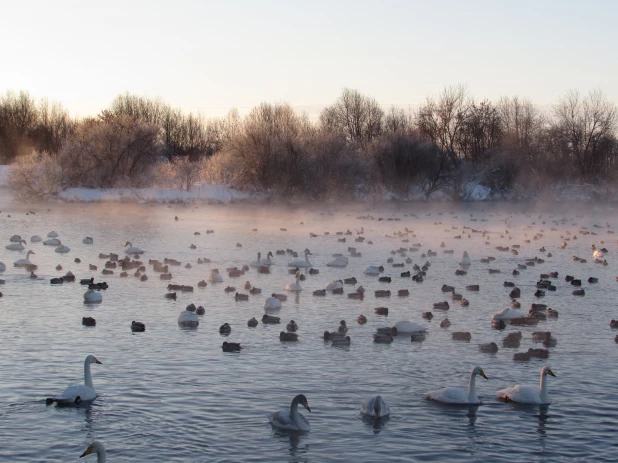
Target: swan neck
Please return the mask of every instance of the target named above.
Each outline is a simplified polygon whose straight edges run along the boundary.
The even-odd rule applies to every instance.
[[[476,375],[474,371],[470,374],[469,386],[468,390],[469,394],[469,402],[474,403],[474,402],[478,402],[475,385],[476,381]]]
[[[305,253],[305,259],[306,263],[308,263],[309,265],[308,253]]]
[[[299,285],[300,277],[300,276],[298,273],[296,276],[296,285]]]
[[[99,447],[97,450],[97,462],[100,463],[106,463],[106,452],[105,448],[103,448]]]
[[[544,404],[545,403],[549,402],[548,398],[547,381],[547,375],[542,374],[541,372],[540,385],[540,394],[541,400]]]
[[[297,426],[300,421],[299,422],[298,402],[295,398],[290,407],[290,417],[291,421],[297,424]]]
[[[86,360],[84,364],[84,376],[85,386],[93,390],[94,390],[91,373],[90,363]]]

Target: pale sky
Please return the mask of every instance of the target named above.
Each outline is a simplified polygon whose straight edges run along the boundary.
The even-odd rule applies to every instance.
[[[221,116],[234,106],[243,113],[260,102],[289,102],[293,107],[314,112],[335,100],[345,86],[356,89],[385,105],[416,106],[430,96],[438,94],[445,85],[465,83],[476,98],[498,99],[502,96],[523,96],[542,106],[554,103],[571,88],[585,92],[600,87],[613,102],[618,102],[618,0],[499,1],[443,0],[412,1],[316,0],[295,1],[255,0],[200,1],[178,0],[107,0],[99,3],[89,0],[0,0],[0,91],[25,89],[34,97],[59,101],[75,116],[95,115],[122,92],[161,98],[174,107],[208,116]]]

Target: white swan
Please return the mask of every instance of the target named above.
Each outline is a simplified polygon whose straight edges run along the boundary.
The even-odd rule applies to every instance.
[[[462,387],[448,387],[435,391],[429,392],[426,397],[431,400],[452,404],[479,404],[480,402],[475,389],[475,379],[477,374],[486,379],[487,378],[483,370],[476,365],[472,370],[470,374],[469,384],[467,389]]]
[[[101,362],[92,355],[88,355],[84,362],[84,385],[71,385],[59,396],[46,399],[48,405],[56,402],[61,405],[79,404],[86,401],[91,401],[95,399],[97,395],[94,389],[91,373],[90,366],[92,363],[101,364]]]
[[[84,293],[83,297],[85,302],[90,303],[98,303],[102,302],[102,295],[100,292],[93,290],[89,290]]]
[[[14,267],[24,267],[28,265],[32,265],[33,264],[29,261],[29,257],[31,254],[35,254],[34,252],[30,250],[27,254],[25,258],[20,259],[14,262]]]
[[[593,253],[593,258],[598,259],[603,258],[605,254],[601,251],[597,249],[595,249],[595,251]]]
[[[327,290],[331,291],[337,289],[342,289],[343,287],[343,283],[339,280],[333,280],[327,284],[325,288]]]
[[[301,414],[297,410],[299,404],[303,405],[311,413],[306,397],[302,394],[298,394],[293,400],[289,410],[282,410],[268,415],[269,422],[272,426],[283,430],[296,431],[310,431],[310,426],[308,420]]]
[[[469,266],[471,265],[471,261],[467,251],[464,251],[460,263],[459,261],[459,265],[464,267]]]
[[[20,235],[12,235],[10,238],[10,242],[14,243],[18,243],[22,241],[22,239]]]
[[[83,243],[88,245],[93,244],[94,241],[92,237],[85,237],[82,241]]]
[[[97,463],[106,463],[106,451],[104,446],[101,442],[97,441],[93,441],[84,452],[80,457],[80,458],[84,457],[93,453],[97,453]]]
[[[338,256],[332,261],[328,263],[327,262],[327,266],[332,267],[340,267],[342,268],[347,266],[348,264],[348,258],[344,256]]]
[[[64,245],[61,245],[55,248],[55,250],[56,253],[67,253],[71,250],[70,249],[68,246]]]
[[[45,240],[43,243],[44,245],[49,246],[58,246],[62,244],[60,240],[56,238],[50,238],[52,239]]]
[[[18,242],[14,242],[4,247],[8,250],[19,251],[21,251],[25,249],[22,243],[27,244],[25,240],[21,240]]]
[[[426,331],[426,327],[424,325],[407,321],[400,321],[395,324],[395,328],[397,329],[397,334],[406,334],[421,333]]]
[[[311,252],[309,250],[305,250],[305,258],[304,260],[302,259],[289,262],[288,265],[289,267],[293,267],[306,268],[311,267],[314,265],[308,260],[308,255],[311,255]]]
[[[274,261],[271,260],[272,257],[274,257],[271,251],[269,251],[266,259],[261,259],[261,262],[262,266],[270,266],[274,265]]]
[[[540,377],[540,388],[532,386],[525,386],[517,385],[511,388],[502,389],[497,392],[497,397],[502,400],[530,404],[537,404],[542,405],[551,403],[548,393],[546,380],[548,375],[555,376],[555,375],[548,366],[544,366],[541,370]]]
[[[264,309],[280,309],[282,305],[280,300],[274,297],[268,297],[265,302],[264,307]]]
[[[302,287],[299,282],[300,278],[300,273],[298,270],[296,273],[296,279],[294,283],[288,283],[286,286],[285,290],[288,291],[298,292],[302,291]]]
[[[379,267],[373,266],[369,266],[365,269],[364,274],[369,275],[378,275],[380,272]]]
[[[48,239],[49,238],[56,238],[60,235],[54,231],[52,231],[47,234]]]
[[[178,320],[178,324],[183,326],[192,327],[197,327],[199,324],[199,320],[198,315],[194,312],[185,310],[179,315]]]
[[[361,403],[361,413],[365,415],[374,417],[379,418],[388,416],[390,413],[390,409],[388,405],[384,399],[380,395],[376,395],[363,400]]]
[[[125,245],[125,247],[129,246],[129,247],[125,249],[125,253],[128,254],[141,254],[146,252],[138,247],[133,246],[132,243],[127,241]]]
[[[210,274],[206,277],[207,281],[214,283],[218,283],[223,282],[223,277],[218,273],[220,272],[216,269],[212,269]]]
[[[492,320],[507,320],[524,317],[526,315],[525,314],[521,312],[511,308],[506,308],[492,316]]]
[[[4,272],[6,269],[6,265],[2,262],[0,262],[0,273]]]
[[[38,235],[33,235],[30,240],[31,240],[32,243],[42,242],[42,238]]]
[[[249,265],[251,266],[249,267],[261,267],[262,265],[261,252],[258,252],[256,261],[252,261]]]

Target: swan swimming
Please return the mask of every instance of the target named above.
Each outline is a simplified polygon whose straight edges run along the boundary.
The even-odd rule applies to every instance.
[[[272,257],[274,257],[272,252],[270,251],[269,251],[266,259],[261,259],[261,265],[264,266],[270,266],[274,265],[274,261],[271,260]]]
[[[513,387],[500,390],[497,393],[497,397],[502,400],[528,404],[546,405],[551,403],[548,393],[546,380],[548,375],[556,377],[555,375],[549,367],[550,366],[545,366],[541,369],[540,376],[540,387],[517,385]]]
[[[199,319],[196,313],[191,311],[185,310],[179,315],[178,320],[178,324],[182,326],[191,327],[197,327],[199,324]]]
[[[93,290],[89,290],[84,293],[83,298],[84,296],[84,301],[88,303],[98,303],[102,302],[102,295],[100,292]]]
[[[281,307],[281,302],[278,298],[272,297],[268,297],[270,298],[267,298],[264,305],[264,309],[280,309]]]
[[[21,244],[27,244],[28,243],[24,240],[20,240],[19,242],[13,242],[5,247],[5,249],[10,250],[17,251],[21,251],[25,249],[23,245]]]
[[[68,246],[64,245],[61,245],[55,248],[55,250],[56,253],[66,253],[70,252],[70,248]]]
[[[311,411],[306,398],[303,394],[298,394],[293,400],[289,410],[282,410],[268,415],[269,422],[272,426],[282,430],[295,431],[310,431],[310,426],[308,420],[301,414],[297,410],[299,404],[303,405],[310,413]]]
[[[89,455],[93,453],[97,453],[97,463],[106,463],[106,451],[104,446],[101,442],[97,441],[93,441],[84,452],[80,457],[81,458]]]
[[[212,269],[210,274],[206,277],[207,281],[214,283],[218,283],[223,282],[223,278],[219,273],[217,269]]]
[[[304,260],[302,259],[289,262],[287,266],[292,267],[307,268],[313,266],[313,264],[309,261],[308,256],[313,254],[308,250],[305,250],[305,258]]]
[[[343,287],[343,283],[340,281],[342,280],[333,280],[327,284],[325,288],[325,290],[331,291],[337,289],[342,289]]]
[[[302,287],[299,282],[300,278],[300,273],[298,270],[296,273],[296,279],[294,283],[288,283],[286,286],[286,291],[289,291],[298,292],[302,291]]]
[[[524,317],[525,315],[524,313],[511,308],[506,308],[492,316],[492,320],[507,320]]]
[[[31,250],[27,252],[26,258],[24,258],[20,259],[14,262],[14,267],[25,267],[32,264],[29,260],[30,253],[31,254],[36,254]]]
[[[395,325],[398,334],[408,334],[421,333],[426,331],[426,327],[424,325],[415,323],[408,321],[398,321]]]
[[[363,400],[361,403],[361,413],[365,415],[377,418],[387,417],[390,413],[390,409],[388,405],[384,399],[380,395],[376,395]]]
[[[364,273],[367,275],[378,275],[380,272],[379,267],[373,266],[369,266],[365,269]]]
[[[344,256],[338,256],[332,261],[328,263],[327,262],[327,266],[332,267],[338,267],[342,268],[347,266],[348,264],[348,258]]]
[[[73,404],[77,405],[86,401],[91,401],[95,399],[97,395],[94,389],[91,373],[90,366],[92,363],[101,364],[101,362],[92,355],[88,355],[85,359],[84,364],[84,385],[70,385],[60,396],[45,399],[48,406],[56,401],[59,405],[69,405]]]
[[[477,374],[486,379],[488,379],[483,370],[480,367],[476,366],[471,370],[468,388],[458,387],[448,387],[435,391],[429,392],[426,397],[429,399],[444,403],[453,404],[479,404],[481,403],[477,395],[475,387],[475,378]]]
[[[133,246],[131,242],[127,241],[125,245],[125,251],[126,254],[144,254],[142,253],[146,252],[138,247]],[[130,247],[126,248],[128,245]]]
[[[251,266],[249,267],[261,267],[262,265],[261,252],[258,252],[256,261],[252,261],[249,265]]]

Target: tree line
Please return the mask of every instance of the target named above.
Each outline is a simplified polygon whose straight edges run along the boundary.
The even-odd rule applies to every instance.
[[[322,110],[316,121],[286,104],[260,104],[242,118],[235,109],[224,118],[208,119],[173,108],[162,101],[126,93],[119,96],[95,117],[74,120],[60,104],[34,100],[26,91],[0,96],[0,163],[19,161],[30,170],[54,165],[57,188],[72,186],[103,187],[170,183],[187,188],[198,179],[228,183],[240,188],[268,191],[280,195],[303,195],[316,199],[338,196],[354,197],[361,194],[388,190],[403,197],[419,192],[427,198],[439,190],[456,199],[466,199],[468,184],[481,184],[495,194],[505,194],[517,188],[528,190],[560,183],[581,182],[597,184],[615,182],[618,151],[616,106],[599,89],[583,95],[576,91],[567,92],[550,110],[543,111],[525,98],[505,97],[496,102],[474,99],[464,85],[447,87],[436,97],[430,97],[414,111],[391,107],[385,110],[376,100],[353,89],[344,89],[336,101]],[[22,177],[37,177],[24,167]]]

